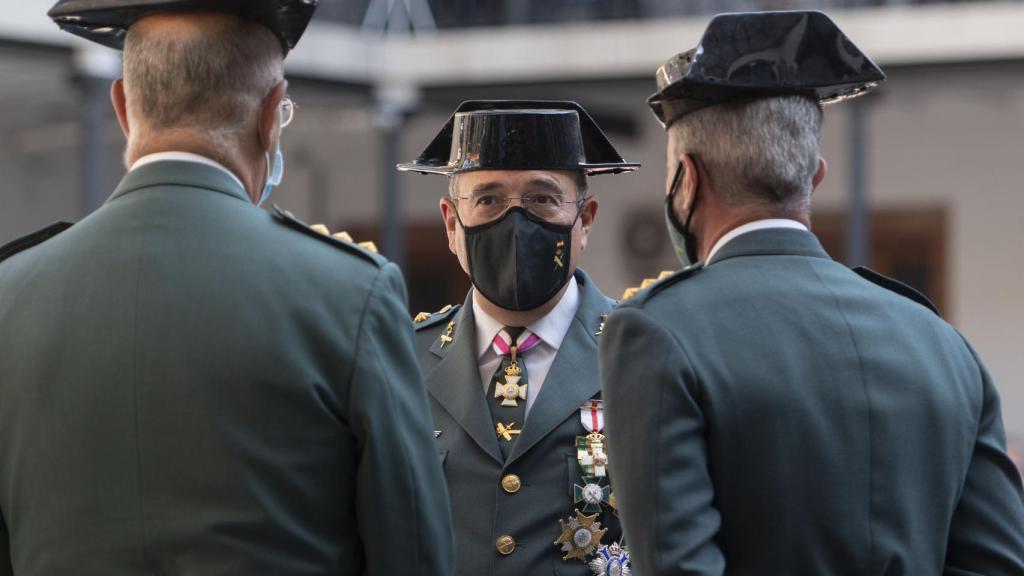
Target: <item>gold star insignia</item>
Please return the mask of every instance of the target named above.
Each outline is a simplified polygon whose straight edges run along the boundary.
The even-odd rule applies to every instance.
[[[559,520],[561,530],[561,534],[553,545],[560,546],[562,551],[567,553],[561,560],[566,561],[573,559],[577,559],[586,564],[586,557],[594,553],[601,545],[601,540],[608,529],[601,527],[597,514],[586,516],[578,510],[574,510],[575,516],[566,520]]]

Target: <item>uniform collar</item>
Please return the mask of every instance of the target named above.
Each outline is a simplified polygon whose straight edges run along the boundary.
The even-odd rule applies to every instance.
[[[752,231],[739,236],[727,244],[707,263],[706,267],[710,268],[723,261],[735,258],[751,256],[798,256],[827,259],[831,259],[814,234],[807,230],[801,230],[793,228],[769,228]]]
[[[225,168],[214,161],[201,156],[186,153],[173,152],[150,155],[142,158],[145,162],[135,162],[108,200],[108,203],[137,190],[155,186],[178,186],[205,189],[225,194],[252,204],[252,202],[238,178]]]
[[[706,261],[710,263],[721,248],[734,239],[741,235],[759,230],[778,228],[808,231],[808,228],[803,224],[797,221],[790,219],[775,218],[771,219],[763,219],[750,222],[739,226],[729,231],[718,240],[712,248],[708,255]]]
[[[244,190],[245,186],[237,176],[227,168],[218,162],[208,157],[193,153],[180,151],[167,151],[147,155],[140,158],[130,167],[129,172],[148,164],[161,161],[173,160],[203,164],[209,166],[216,168],[233,178],[238,187]]]
[[[549,313],[526,327],[530,332],[535,334],[547,345],[558,351],[578,310],[580,301],[580,291],[575,275],[570,280],[566,289],[558,303]],[[504,326],[484,311],[478,302],[477,292],[473,291],[472,306],[475,322],[477,338],[477,358],[481,358],[490,349],[494,338]]]

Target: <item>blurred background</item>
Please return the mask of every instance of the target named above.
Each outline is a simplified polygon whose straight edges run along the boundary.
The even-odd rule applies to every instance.
[[[712,13],[727,11],[822,8],[888,73],[889,80],[873,95],[827,109],[823,140],[829,175],[815,196],[814,229],[835,259],[851,264],[867,264],[925,291],[980,352],[1002,392],[1008,430],[1024,436],[1024,240],[1024,197],[1016,170],[1024,144],[1024,2],[889,0],[839,0],[819,2],[770,0],[322,0],[314,23],[288,61],[291,94],[298,105],[296,119],[284,134],[286,177],[271,201],[303,218],[378,244],[384,254],[402,265],[409,285],[412,313],[463,300],[468,283],[447,246],[437,204],[447,185],[444,178],[396,173],[394,163],[416,157],[461,100],[480,98],[574,99],[587,107],[626,158],[645,165],[638,174],[592,177],[590,186],[600,200],[600,212],[582,265],[610,296],[624,289],[675,265],[662,217],[665,171],[664,134],[643,102],[654,89],[653,70],[671,55],[694,46]],[[0,0],[0,245],[57,220],[77,221],[103,203],[122,175],[122,137],[109,105],[109,83],[120,71],[119,54],[63,34],[44,16],[52,1]]]

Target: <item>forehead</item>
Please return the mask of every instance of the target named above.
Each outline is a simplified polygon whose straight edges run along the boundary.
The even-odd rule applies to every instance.
[[[479,188],[485,187],[492,190],[516,191],[533,187],[543,187],[556,188],[563,193],[570,194],[576,191],[576,175],[569,171],[517,170],[500,171],[496,170],[482,170],[461,173],[455,176],[458,191],[467,193]]]

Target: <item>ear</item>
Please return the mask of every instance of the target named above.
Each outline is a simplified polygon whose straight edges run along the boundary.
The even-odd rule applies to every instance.
[[[448,241],[449,249],[453,254],[457,254],[456,243],[456,229],[457,225],[456,208],[452,200],[449,197],[445,196],[440,199],[440,209],[445,225]]]
[[[691,154],[683,154],[679,156],[682,163],[684,172],[679,192],[677,195],[677,200],[682,202],[681,210],[688,211],[693,204],[699,184],[699,174],[696,161]]]
[[[581,249],[585,250],[590,230],[598,212],[599,203],[596,197],[590,196],[585,202],[581,212],[580,219],[582,232],[581,237]]]
[[[824,158],[819,157],[818,169],[812,179],[812,192],[818,188],[818,187],[825,178],[827,171],[827,164]]]
[[[260,148],[264,150],[271,150],[280,129],[279,124],[280,104],[284,97],[287,89],[287,80],[280,80],[271,90],[262,103],[259,114],[258,136]]]
[[[111,90],[111,99],[114,110],[120,126],[126,138],[130,137],[130,128],[129,124],[123,78],[118,78],[112,83]]]

